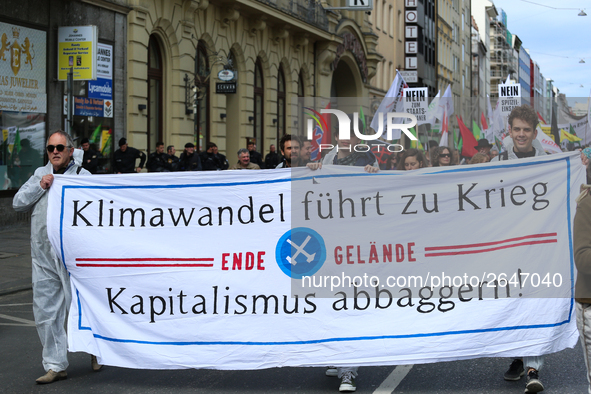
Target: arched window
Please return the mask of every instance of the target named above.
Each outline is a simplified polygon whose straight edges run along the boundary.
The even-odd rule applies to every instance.
[[[163,82],[162,57],[158,42],[154,35],[151,35],[149,40],[148,53],[148,115],[147,138],[147,144],[146,151],[151,153],[151,149],[155,149],[156,142],[163,141],[162,108],[162,90]]]
[[[195,84],[197,88],[197,94],[195,106],[194,127],[194,142],[198,147],[200,151],[204,151],[206,143],[210,141],[209,120],[209,79],[207,78],[210,72],[206,46],[201,40],[197,47],[195,66]]]
[[[264,135],[263,114],[264,92],[262,65],[260,59],[257,59],[255,64],[254,87],[254,127],[253,136],[255,143],[261,152],[263,149],[262,144]]]
[[[276,144],[278,144],[280,140],[286,133],[286,102],[285,81],[284,74],[281,66],[278,71],[277,84],[277,131]]]

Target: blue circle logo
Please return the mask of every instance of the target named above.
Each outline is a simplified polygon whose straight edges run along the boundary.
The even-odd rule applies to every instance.
[[[323,238],[315,231],[309,228],[299,227],[286,232],[279,240],[276,247],[276,262],[283,272],[288,276],[294,279],[300,279],[304,276],[310,276],[317,272],[322,266],[326,259],[326,248]]]

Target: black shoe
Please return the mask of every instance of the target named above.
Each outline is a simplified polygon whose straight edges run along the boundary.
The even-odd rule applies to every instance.
[[[528,372],[527,377],[526,385],[525,392],[526,393],[536,393],[540,392],[544,390],[544,387],[541,381],[539,380],[538,371],[534,369],[532,369]]]
[[[504,375],[504,379],[508,381],[515,381],[520,380],[520,379],[525,373],[523,362],[522,360],[518,359],[514,359],[508,370],[506,371]]]

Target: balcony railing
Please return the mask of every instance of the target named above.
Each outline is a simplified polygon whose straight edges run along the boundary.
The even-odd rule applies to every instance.
[[[323,8],[321,4],[313,0],[255,0],[268,5],[309,24],[324,30],[328,30],[328,20],[325,9]]]

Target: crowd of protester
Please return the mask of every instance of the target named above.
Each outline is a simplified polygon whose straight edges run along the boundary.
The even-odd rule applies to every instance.
[[[164,142],[157,142],[154,151],[148,157],[142,152],[128,145],[125,138],[119,139],[119,148],[114,154],[114,173],[139,173],[145,165],[148,172],[251,170],[308,166],[312,170],[319,170],[322,166],[333,165],[363,167],[367,173],[394,170],[408,171],[429,167],[443,167],[527,158],[546,154],[536,138],[537,115],[531,107],[524,105],[513,110],[508,120],[510,126],[504,151],[500,152],[485,139],[480,139],[474,149],[478,152],[469,158],[463,157],[453,148],[430,143],[428,152],[413,148],[391,154],[381,166],[372,151],[358,151],[352,148],[362,142],[354,132],[348,140],[341,140],[335,132],[336,145],[315,161],[311,160],[312,144],[294,135],[284,135],[279,142],[279,153],[273,144],[264,159],[252,141],[237,152],[234,164],[230,165],[225,155],[219,153],[217,145],[210,141],[203,152],[197,152],[193,143],[186,143],[183,152],[177,158],[175,146],[171,145],[164,150]],[[40,304],[34,315],[43,346],[43,362],[47,373],[38,379],[37,383],[44,384],[66,379],[67,357],[66,334],[63,328],[70,288],[65,271],[55,255],[51,253],[45,227],[47,204],[45,191],[51,186],[54,174],[85,174],[97,172],[97,153],[90,149],[88,138],[80,143],[84,151],[81,168],[73,159],[73,142],[68,134],[58,130],[49,137],[46,148],[50,162],[44,167],[40,167],[15,196],[12,207],[20,211],[34,210],[39,213],[32,222],[32,240],[44,246],[33,254],[33,281],[45,281],[51,267],[52,280],[45,283],[46,288],[34,287],[34,299],[45,299],[46,304]],[[591,195],[591,147],[581,147],[581,160],[587,169],[587,185],[582,185],[581,194],[577,199],[578,207],[574,222],[574,255],[578,273],[575,290],[577,324],[586,361],[591,357],[591,262]],[[539,392],[545,390],[538,374],[544,363],[544,355],[533,357],[514,358],[504,376],[505,380],[516,381],[526,374],[526,393]],[[332,366],[327,368],[326,375],[341,378],[340,391],[349,392],[356,390],[357,367],[351,366],[344,367]],[[59,295],[60,304],[57,308],[46,292]],[[102,369],[95,356],[91,356],[92,369],[96,371]],[[591,368],[587,362],[587,377],[591,383]],[[360,121],[358,129],[364,129]],[[51,328],[46,322],[51,320]]]

